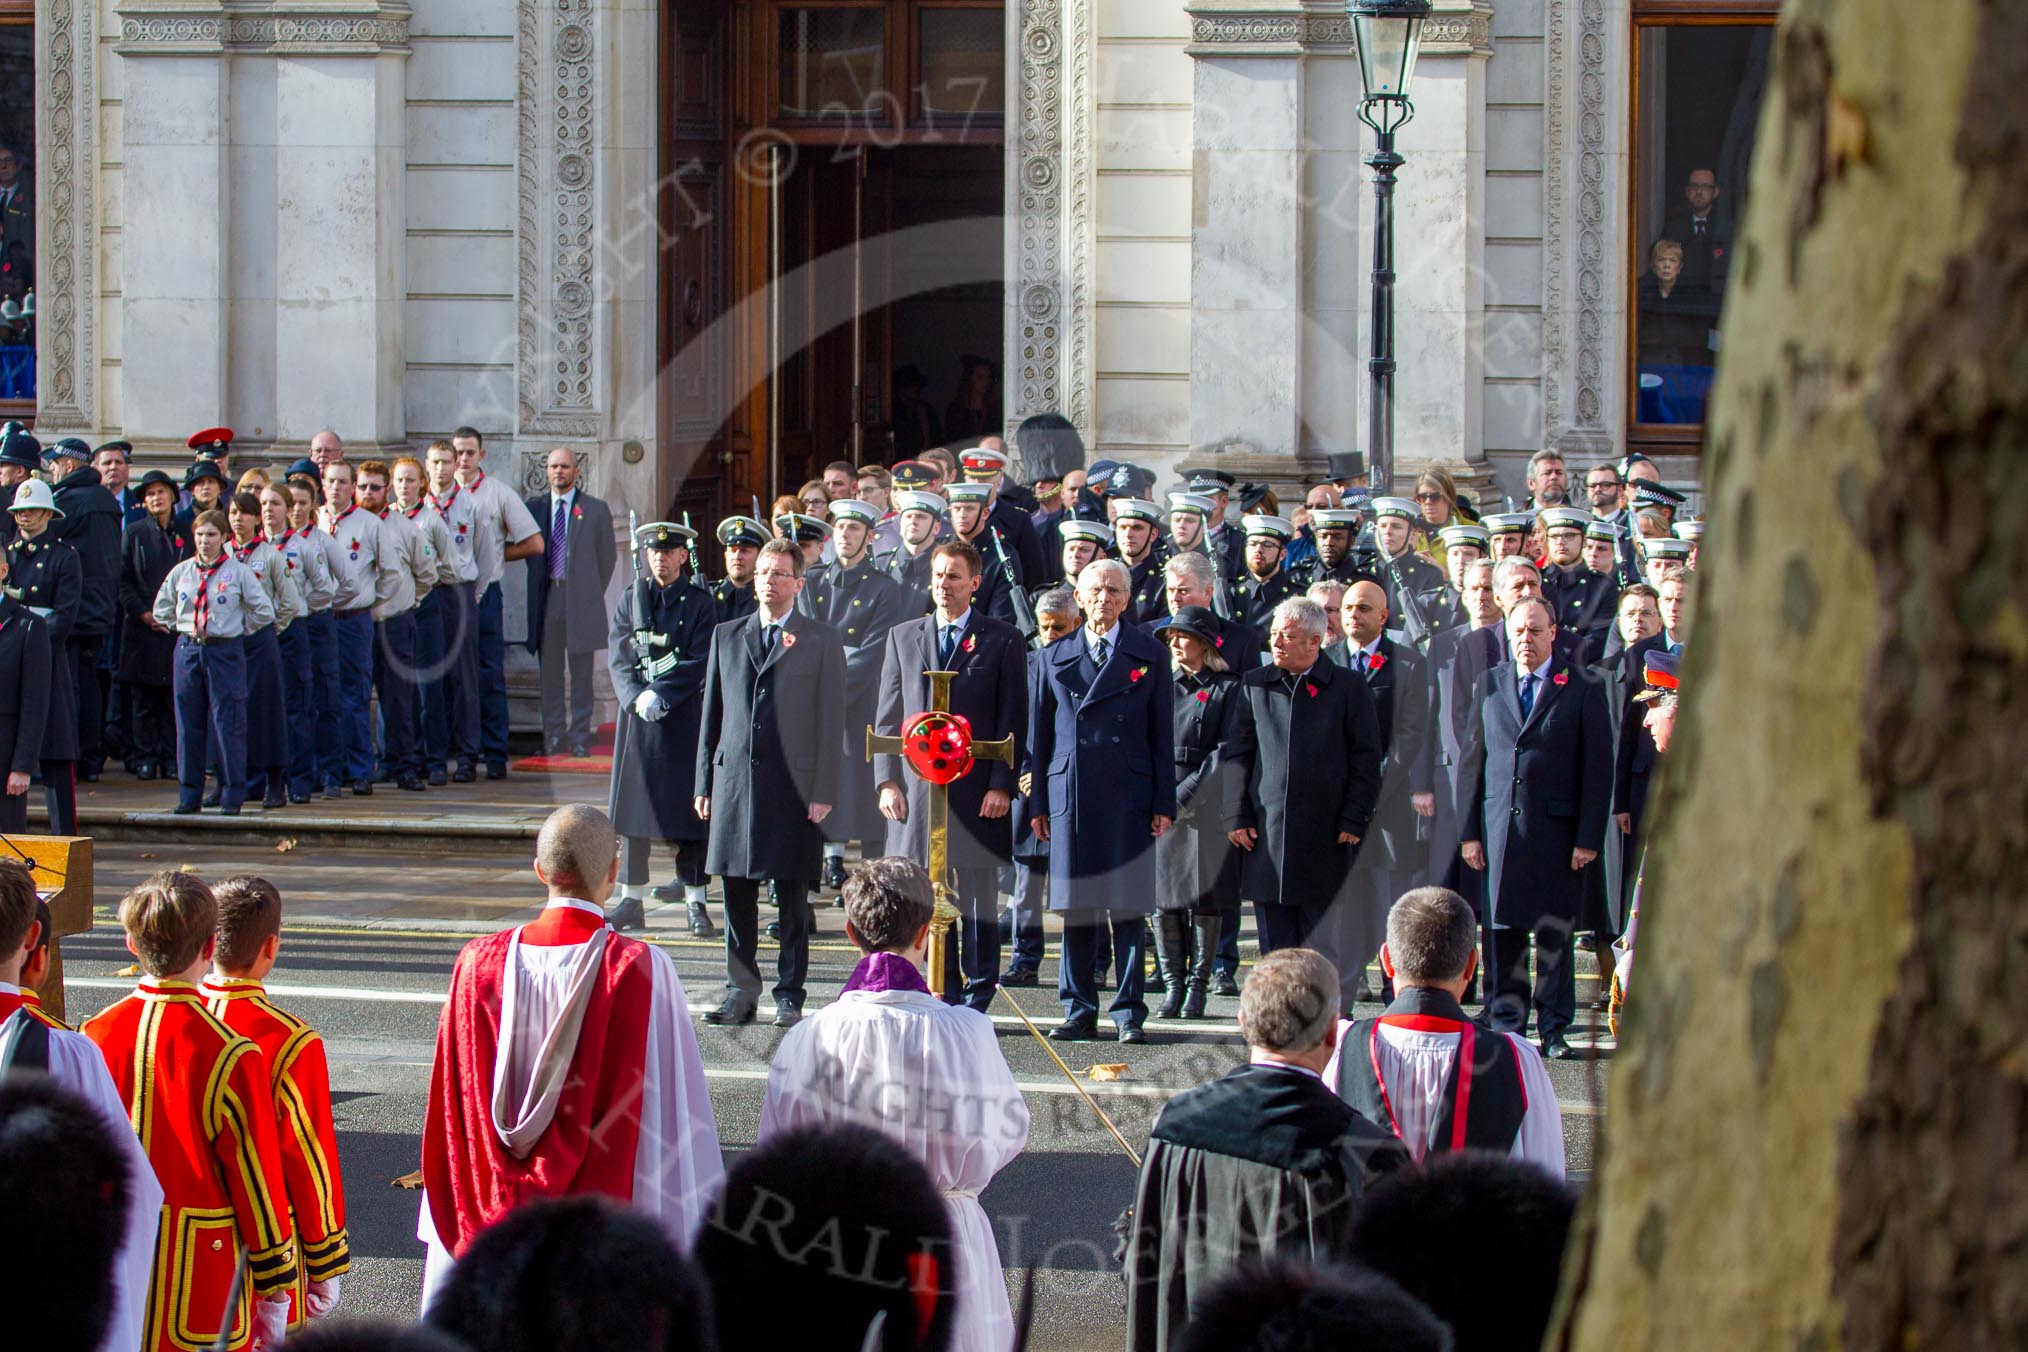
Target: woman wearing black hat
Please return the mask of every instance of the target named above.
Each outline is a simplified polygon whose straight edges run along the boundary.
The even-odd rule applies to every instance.
[[[1239,712],[1238,679],[1219,652],[1223,631],[1220,619],[1208,608],[1186,605],[1154,630],[1170,648],[1175,676],[1174,737],[1178,814],[1173,828],[1157,840],[1157,950],[1166,994],[1157,1018],[1202,1018],[1220,931],[1220,907],[1238,904],[1238,855],[1225,836],[1223,814],[1225,779],[1222,752],[1233,732]]]
[[[153,603],[167,574],[188,552],[188,533],[175,521],[177,483],[162,470],[149,470],[137,484],[143,515],[128,524],[123,536],[119,599],[122,628],[117,675],[130,704],[132,768],[140,779],[151,780],[166,776],[173,747],[173,727],[170,694],[175,636],[154,620]]]
[[[194,539],[193,523],[198,515],[209,510],[223,510],[222,498],[226,484],[217,462],[209,459],[200,459],[192,464],[185,474],[183,484],[189,495],[189,503],[177,516],[179,531],[187,539]]]

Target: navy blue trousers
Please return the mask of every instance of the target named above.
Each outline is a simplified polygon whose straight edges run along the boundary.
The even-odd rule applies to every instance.
[[[487,587],[477,602],[477,642],[476,663],[479,695],[478,712],[480,754],[488,766],[504,767],[507,763],[509,718],[505,678],[505,646],[501,588],[497,582]]]
[[[336,671],[334,706],[337,712],[338,742],[335,764],[325,770],[327,782],[365,783],[372,779],[373,755],[370,715],[375,649],[375,624],[367,608],[332,613]]]
[[[416,684],[416,612],[412,609],[377,623],[374,656],[374,686],[379,696],[383,735],[382,749],[385,766],[393,775],[420,774],[423,761],[417,739]]]
[[[332,611],[312,614],[300,623],[305,627],[310,651],[311,678],[309,707],[314,722],[311,738],[313,787],[320,788],[341,784],[345,780],[343,746],[343,703],[339,693],[339,661],[337,653],[337,627]]]
[[[1062,959],[1059,965],[1059,995],[1068,1021],[1095,1021],[1098,1013],[1098,993],[1095,975],[1101,934],[1110,929],[1113,956],[1117,959],[1118,983],[1108,1012],[1118,1027],[1140,1027],[1148,1014],[1143,996],[1146,918],[1139,913],[1111,915],[1105,923],[1070,923],[1070,917],[1064,926]]]
[[[179,637],[174,657],[173,684],[177,729],[179,806],[196,807],[204,791],[208,742],[215,740],[221,759],[221,807],[236,808],[244,802],[247,686],[244,645],[239,638],[217,639],[201,644],[187,636]]]

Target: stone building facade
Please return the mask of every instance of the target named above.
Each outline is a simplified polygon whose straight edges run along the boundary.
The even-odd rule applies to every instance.
[[[226,421],[254,454],[292,455],[327,425],[355,446],[414,447],[467,422],[517,471],[557,443],[589,452],[594,490],[646,513],[743,507],[848,448],[836,422],[785,464],[781,428],[798,414],[766,377],[784,361],[782,303],[763,282],[783,274],[777,150],[835,162],[853,136],[776,127],[752,91],[783,81],[789,0],[248,0],[35,0],[34,13],[37,430],[132,439],[146,456],[176,457],[189,431]],[[873,392],[848,421],[876,423],[887,361],[984,294],[1001,320],[975,344],[997,361],[1004,421],[1049,409],[1069,415],[1098,454],[1162,467],[1214,446],[1245,476],[1298,483],[1331,451],[1363,449],[1370,211],[1356,60],[1343,7],[1281,0],[961,0],[999,17],[1000,102],[964,134],[873,135],[877,206],[852,208],[865,245],[939,192],[938,138],[979,146],[969,172],[998,178],[998,216],[948,248],[950,309],[882,319],[877,349],[855,345],[837,368]],[[1483,491],[1520,494],[1520,462],[1544,445],[1600,460],[1629,446],[1633,356],[1628,337],[1644,180],[1636,182],[1639,0],[1441,0],[1424,36],[1398,194],[1399,460],[1448,462]],[[790,305],[851,309],[848,277],[813,260]],[[845,199],[813,167],[802,209],[813,250]],[[882,285],[899,295],[944,245],[881,252]],[[1680,431],[1659,443],[1673,480],[1695,480],[1696,440]],[[878,1],[892,36],[934,0]],[[820,364],[806,372],[812,401],[827,397]]]

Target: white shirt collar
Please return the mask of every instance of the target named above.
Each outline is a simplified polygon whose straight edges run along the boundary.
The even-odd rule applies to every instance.
[[[1517,685],[1533,677],[1541,677],[1554,659],[1553,652],[1550,657],[1537,667],[1531,670],[1521,666],[1518,657],[1515,660]]]
[[[573,487],[560,493],[553,490],[550,495],[552,499],[552,510],[557,502],[568,504],[573,500],[577,489]]]
[[[1118,647],[1117,638],[1120,628],[1118,624],[1101,634],[1094,632],[1087,623],[1081,630],[1089,650],[1096,659],[1098,652],[1098,645],[1104,641],[1113,648]]]
[[[947,626],[954,628],[961,635],[967,630],[974,607],[968,606],[966,610],[952,620],[946,621],[939,617],[933,617],[939,633]]]
[[[605,913],[602,908],[584,900],[564,897],[551,897],[545,904],[544,909],[571,909],[583,912],[604,919]]]

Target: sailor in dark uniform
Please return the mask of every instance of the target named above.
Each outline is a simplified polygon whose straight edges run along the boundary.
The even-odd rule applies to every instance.
[[[914,617],[907,590],[886,576],[872,561],[871,538],[882,513],[870,503],[850,499],[831,502],[835,561],[809,570],[796,604],[797,610],[834,628],[843,640],[846,688],[832,694],[843,699],[846,729],[863,729],[874,721],[888,633],[896,624]],[[887,824],[880,814],[872,764],[856,755],[843,766],[838,804],[824,822],[823,886],[841,891],[845,880],[845,846],[854,840],[868,847],[885,841]]]
[[[1580,661],[1588,666],[1601,660],[1615,616],[1618,591],[1610,575],[1597,572],[1584,562],[1584,533],[1592,518],[1581,508],[1551,507],[1541,511],[1548,557],[1542,576],[1544,595],[1551,607],[1558,629],[1578,639]]]
[[[1464,621],[1443,571],[1414,552],[1414,533],[1423,523],[1419,506],[1413,499],[1389,496],[1373,499],[1376,578],[1388,598],[1389,636],[1425,652],[1433,634]]]
[[[1484,526],[1477,523],[1455,521],[1436,532],[1445,563],[1444,569],[1452,598],[1461,598],[1465,579],[1472,566],[1490,555],[1491,536]]]
[[[1354,508],[1314,508],[1308,512],[1317,555],[1301,569],[1294,570],[1306,586],[1327,581],[1335,581],[1348,586],[1355,581],[1373,580],[1372,575],[1357,565],[1353,544],[1360,522],[1361,512]]]
[[[805,513],[785,512],[774,517],[773,522],[777,537],[795,543],[802,552],[806,568],[814,569],[821,565],[830,541],[830,526],[823,518]]]
[[[1281,601],[1302,593],[1303,588],[1281,565],[1288,542],[1294,537],[1295,529],[1291,522],[1278,516],[1255,514],[1243,518],[1242,523],[1247,539],[1245,554],[1246,572],[1233,586],[1234,618],[1256,631],[1266,632],[1274,609]]]
[[[1683,566],[1694,572],[1697,566],[1698,551],[1705,524],[1702,519],[1679,522],[1674,526],[1674,533],[1677,539],[1689,543],[1691,547]]]
[[[6,511],[18,487],[33,476],[41,465],[41,443],[19,421],[10,421],[0,426],[0,546],[11,544],[16,535],[12,514]]]
[[[82,565],[73,547],[56,539],[51,525],[61,517],[48,483],[33,479],[20,484],[8,509],[17,533],[8,551],[7,593],[43,618],[49,631],[51,685],[42,737],[40,765],[51,835],[76,835],[75,764],[78,751],[78,726],[75,684],[67,644],[82,604],[84,586]]]
[[[1191,491],[1172,491],[1167,497],[1169,534],[1165,563],[1182,554],[1194,552],[1204,556],[1211,566],[1213,603],[1210,607],[1222,620],[1228,618],[1232,609],[1230,586],[1232,575],[1223,551],[1212,547],[1209,534],[1210,524],[1217,510],[1213,495]],[[1163,615],[1170,613],[1174,608],[1165,604]]]
[[[1005,542],[997,548],[990,513],[991,486],[983,483],[956,483],[948,486],[948,496],[954,536],[978,550],[984,563],[984,574],[973,604],[984,614],[1010,624],[1017,623],[1012,591],[1027,585],[1019,560]]]
[[[1114,557],[1129,569],[1130,581],[1128,603],[1123,622],[1140,627],[1167,616],[1167,607],[1163,589],[1162,567],[1169,553],[1158,532],[1167,517],[1160,505],[1138,497],[1113,498]]]
[[[909,595],[910,615],[927,612],[931,609],[930,581],[935,546],[946,536],[946,502],[939,494],[920,488],[896,488],[890,498],[899,517],[900,546],[881,557],[878,567]]]
[[[1687,565],[1694,547],[1690,542],[1670,536],[1649,538],[1642,542],[1645,579],[1649,584],[1659,590],[1664,573],[1671,568]]]
[[[1005,480],[1010,458],[997,446],[998,438],[989,438],[988,443],[965,449],[959,455],[961,471],[966,481],[987,484],[994,492],[987,520],[998,530],[1008,552],[1017,560],[1024,582],[1040,582],[1046,574],[1046,563],[1039,534],[1032,519],[1033,496],[1017,484],[1010,484]]]
[[[1099,558],[1108,557],[1115,541],[1114,529],[1105,522],[1074,518],[1066,518],[1057,524],[1057,534],[1061,537],[1060,568],[1063,578],[1076,578],[1087,564]],[[1030,589],[1031,604],[1038,602],[1043,595],[1066,584],[1059,582],[1048,582]]]
[[[1242,529],[1228,518],[1236,476],[1226,471],[1205,466],[1181,468],[1177,471],[1190,493],[1207,498],[1213,504],[1205,528],[1206,551],[1217,554],[1217,572],[1229,586],[1245,573],[1245,537]]]
[[[1636,580],[1630,570],[1624,579],[1620,576],[1619,565],[1617,528],[1612,521],[1601,518],[1594,518],[1586,524],[1584,540],[1584,558],[1586,565],[1596,572],[1613,576],[1616,588],[1625,581]]]
[[[1520,555],[1525,552],[1527,537],[1533,522],[1533,514],[1529,512],[1488,513],[1481,521],[1489,533],[1491,544],[1489,556],[1495,563],[1507,557]]]
[[[754,573],[758,551],[772,536],[765,526],[751,517],[736,514],[721,521],[716,533],[724,554],[726,577],[711,585],[709,592],[716,608],[717,622],[722,623],[749,615],[756,607],[753,584]]]
[[[706,823],[694,811],[695,748],[699,739],[703,684],[718,612],[714,600],[689,580],[686,569],[696,533],[689,527],[665,521],[639,527],[634,543],[646,556],[647,570],[620,595],[609,630],[608,664],[620,708],[608,809],[622,841],[620,886],[610,920],[616,929],[644,927],[644,894],[661,902],[685,901],[692,935],[706,938],[716,933],[706,908]],[[676,847],[676,885],[648,889],[651,846],[660,840]]]

